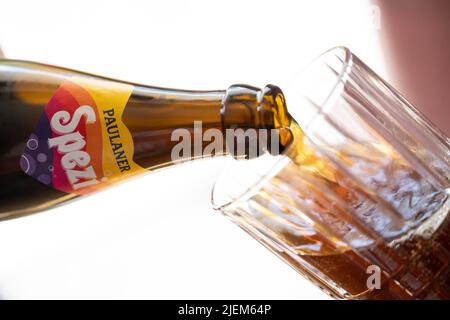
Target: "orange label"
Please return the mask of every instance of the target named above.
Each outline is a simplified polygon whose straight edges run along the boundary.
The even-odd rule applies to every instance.
[[[54,188],[68,193],[87,194],[104,188],[126,177],[147,171],[133,161],[134,150],[132,136],[122,121],[123,112],[134,86],[91,78],[81,78],[75,77],[63,83],[57,90],[46,106],[44,111],[27,143],[20,162],[23,171],[43,183]]]

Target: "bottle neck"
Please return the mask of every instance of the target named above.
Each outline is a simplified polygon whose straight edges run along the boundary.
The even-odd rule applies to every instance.
[[[173,156],[175,151],[183,154],[179,156],[184,161],[216,155],[222,155],[228,152],[226,133],[226,129],[270,129],[282,127],[287,118],[286,108],[281,90],[274,86],[267,86],[262,90],[254,87],[243,85],[234,85],[225,91],[188,91],[136,86],[125,109],[122,119],[130,131],[134,142],[134,161],[140,165],[149,169],[167,166],[176,163]],[[218,145],[216,139],[222,139],[223,143]],[[216,143],[214,147],[210,147],[212,142]],[[222,135],[219,138],[217,132]]]
[[[194,121],[202,121],[206,127],[221,127],[221,117],[220,112],[222,104],[222,100],[225,95],[226,91],[188,91],[137,86],[136,85],[125,109],[123,118],[129,128],[138,136],[142,133],[152,130],[161,130],[193,127]]]

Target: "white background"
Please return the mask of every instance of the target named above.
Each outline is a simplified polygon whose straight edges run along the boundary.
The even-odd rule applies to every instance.
[[[155,173],[59,208],[32,216],[0,223],[0,298],[112,298],[245,299],[325,299],[329,298],[221,215],[210,208],[210,191],[221,166],[221,159],[207,160]],[[230,0],[226,1],[189,0],[127,1],[15,1],[0,0],[0,46],[9,58],[25,59],[63,66],[117,78],[159,86],[193,89],[224,89],[234,83],[246,83],[258,86],[282,82],[316,55],[335,45],[346,45],[382,76],[386,76],[377,30],[373,24],[369,3],[363,0],[255,1]]]

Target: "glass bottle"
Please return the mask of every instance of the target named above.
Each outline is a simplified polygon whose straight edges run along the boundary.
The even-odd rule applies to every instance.
[[[244,85],[235,85],[226,90],[212,91],[189,91],[151,87],[114,80],[72,70],[25,61],[0,60],[0,219],[15,217],[46,209],[83,195],[97,191],[130,177],[147,171],[172,165],[181,161],[191,160],[201,157],[228,153],[226,143],[218,148],[205,148],[211,142],[203,140],[202,131],[214,129],[224,137],[226,129],[274,129],[287,119],[283,96],[279,88],[269,85],[262,89]],[[188,133],[188,144],[190,150],[177,159],[173,157],[174,148],[182,137],[174,132]]]

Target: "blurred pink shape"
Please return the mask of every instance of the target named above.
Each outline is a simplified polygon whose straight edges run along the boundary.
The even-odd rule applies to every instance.
[[[394,78],[391,82],[397,88],[439,128],[449,136],[450,130],[450,1],[446,0],[375,0],[381,10],[381,29],[388,65],[393,72]]]

